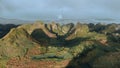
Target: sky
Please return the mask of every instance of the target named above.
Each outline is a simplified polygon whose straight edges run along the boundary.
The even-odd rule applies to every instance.
[[[84,19],[97,18],[101,19],[105,18],[120,19],[120,0],[0,0],[0,17],[12,19],[30,20],[36,20],[43,19],[45,20],[50,19],[54,20],[55,19]]]

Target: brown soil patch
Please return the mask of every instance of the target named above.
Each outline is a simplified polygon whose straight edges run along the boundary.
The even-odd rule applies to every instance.
[[[68,65],[70,60],[57,61],[47,60],[32,60],[24,58],[14,58],[10,59],[7,63],[7,68],[64,68]]]

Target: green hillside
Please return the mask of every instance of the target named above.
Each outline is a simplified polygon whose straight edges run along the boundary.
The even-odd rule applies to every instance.
[[[120,32],[119,24],[110,24],[106,25],[102,24],[83,24],[79,23],[75,24],[71,23],[61,25],[61,24],[53,22],[48,24],[44,23],[40,21],[38,21],[32,24],[24,24],[10,30],[5,36],[0,39],[0,68],[46,68],[114,68],[112,67],[118,68],[119,66],[119,54],[118,54],[120,50],[120,35],[119,30]],[[106,64],[107,62],[107,66]]]

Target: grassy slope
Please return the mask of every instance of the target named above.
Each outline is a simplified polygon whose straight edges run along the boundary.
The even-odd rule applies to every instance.
[[[63,60],[68,60],[73,59],[68,65],[72,66],[71,65],[71,64],[74,66],[78,66],[75,64],[79,64],[78,65],[92,62],[94,63],[95,58],[98,58],[109,52],[113,52],[119,50],[119,44],[120,43],[116,43],[114,44],[108,41],[109,42],[103,42],[103,43],[100,41],[107,40],[107,36],[103,34],[101,34],[94,32],[89,32],[89,29],[87,25],[83,25],[79,24],[75,25],[75,29],[76,29],[74,33],[73,33],[64,40],[59,40],[55,39],[44,37],[47,33],[49,37],[50,34],[53,35],[55,34],[52,34],[46,30],[43,23],[36,23],[34,24],[28,24],[20,26],[17,28],[12,29],[5,37],[0,40],[0,56],[1,62],[0,66],[3,67],[7,66],[6,65],[7,62],[9,67],[10,66],[9,63],[12,62],[12,58],[14,57],[19,58],[18,60],[23,57],[24,58],[27,60],[22,60],[21,61],[21,63],[25,63],[27,61],[31,61],[27,63],[30,64],[34,63],[33,64],[37,62],[36,60],[38,60],[38,65],[42,62],[49,60],[53,60],[57,62],[60,60],[60,62],[65,61]],[[61,31],[63,30],[68,32],[69,26],[69,25],[65,26],[64,26],[62,30],[61,29],[62,28],[61,26],[55,27],[54,27],[53,31],[59,33],[59,35],[64,35],[65,33]],[[43,32],[45,32],[45,35],[41,36],[38,36],[43,34],[41,31],[39,34],[37,33],[34,35],[37,36],[39,40],[37,40],[33,37],[35,36],[31,36],[32,32],[36,29],[43,29]],[[12,64],[14,65],[12,66],[16,66],[16,63],[19,63],[20,61],[15,61],[17,62]],[[56,26],[55,22],[52,26]],[[78,63],[76,63],[76,60],[80,62]],[[79,58],[77,59],[73,60],[75,59],[73,58]],[[114,47],[116,45],[118,45],[118,46]],[[6,59],[3,58],[6,57]],[[62,44],[60,43],[63,42]],[[42,39],[42,43],[41,41]],[[85,55],[87,56],[84,56]]]

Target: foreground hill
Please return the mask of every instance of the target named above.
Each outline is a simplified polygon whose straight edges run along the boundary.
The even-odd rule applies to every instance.
[[[84,24],[79,23],[75,24],[72,23],[60,25],[60,24],[54,22],[47,24],[46,24],[42,22],[36,22],[33,24],[24,24],[10,30],[10,32],[0,39],[0,67],[3,68],[101,68],[105,67],[108,68],[119,67],[119,59],[120,45],[119,38],[120,40],[119,28],[116,30],[109,32],[107,32],[107,27],[102,29],[99,27],[99,29],[95,28],[92,28],[98,26],[99,25]],[[109,60],[105,58],[109,57],[110,60]],[[106,64],[107,61],[107,65],[103,65],[101,64]],[[103,26],[100,23],[99,26]],[[118,58],[118,62],[116,61]],[[111,57],[108,56],[112,55]],[[118,27],[120,26],[115,26]],[[111,64],[112,62],[112,66]]]

